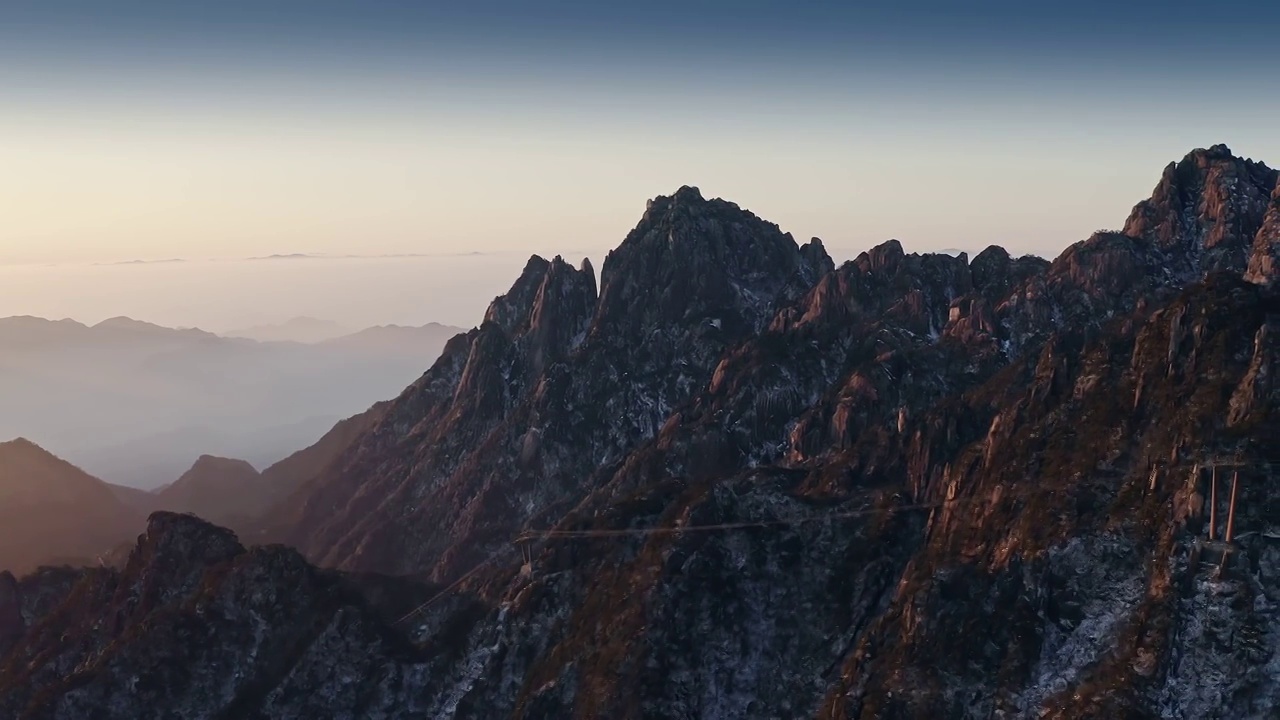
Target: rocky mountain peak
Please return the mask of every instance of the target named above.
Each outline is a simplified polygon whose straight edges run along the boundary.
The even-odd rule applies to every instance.
[[[679,206],[688,206],[700,204],[706,202],[700,191],[697,187],[685,185],[681,187],[670,196],[658,196],[646,202],[646,211],[645,216],[661,214]]]
[[[1180,161],[1167,166],[1151,197],[1135,205],[1124,227],[1123,234],[1150,241],[1172,255],[1175,270],[1185,273],[1201,273],[1214,270],[1242,272],[1247,264],[1249,249],[1263,221],[1269,199],[1277,183],[1277,172],[1264,164],[1237,157],[1224,145],[1215,145],[1210,148],[1193,150]]]
[[[1234,159],[1233,151],[1224,143],[1217,143],[1206,149],[1193,149],[1189,155],[1205,161],[1222,160],[1230,160]]]
[[[594,270],[585,258],[577,269],[557,255],[550,262],[534,254],[521,275],[506,294],[495,298],[475,339],[471,346],[454,397],[486,412],[500,410],[523,386],[524,382],[531,381],[552,363],[568,354],[583,341],[596,310],[597,292]]]
[[[528,312],[550,266],[549,262],[535,253],[530,257],[520,275],[506,293],[494,299],[485,313],[484,321],[495,323],[509,334],[514,332],[517,326],[527,319]]]
[[[895,239],[891,239],[860,254],[854,261],[865,272],[893,272],[897,265],[905,256],[905,252],[900,242]]]
[[[525,334],[526,377],[535,378],[551,363],[566,355],[581,343],[596,309],[597,293],[595,274],[588,260],[584,259],[577,270],[557,255],[550,264],[529,311],[527,330]]]
[[[734,203],[718,198],[706,199],[696,187],[683,186],[669,196],[658,196],[648,201],[645,212],[636,226],[615,252],[650,235],[655,227],[659,226],[668,231],[676,231],[682,240],[695,240],[698,236],[694,231],[700,223],[718,219],[723,222],[760,223],[770,225]],[[674,241],[674,236],[663,239]]]
[[[584,259],[578,270],[557,255],[550,262],[537,255],[532,255],[522,273],[506,294],[495,298],[485,315],[485,322],[497,324],[509,338],[528,332],[547,332],[548,325],[567,323],[576,332],[583,331],[581,324],[595,312],[596,288],[594,271],[588,260]]]
[[[673,203],[700,203],[705,201],[698,187],[685,185],[680,187],[670,198]]]
[[[1006,297],[1014,287],[1037,275],[1044,273],[1050,265],[1050,261],[1034,256],[1025,256],[1015,259],[1001,246],[993,245],[988,247],[974,257],[970,264],[973,286],[984,298],[993,303]]]
[[[998,245],[990,245],[975,256],[971,262],[971,266],[974,272],[985,275],[998,271],[1002,268],[1007,268],[1012,259],[1007,250]],[[975,276],[975,284],[979,284],[979,278]]]
[[[826,250],[822,240],[817,237],[812,237],[808,243],[801,247],[801,256],[812,272],[818,277],[833,271],[835,267],[832,259]]]
[[[706,198],[690,187],[653,200],[636,227],[604,261],[598,299],[593,268],[585,261],[577,271],[560,259],[532,258],[510,291],[494,301],[481,327],[452,341],[440,360],[393,404],[380,428],[314,489],[293,532],[310,556],[341,567],[433,573],[435,579],[451,578],[528,519],[553,504],[577,502],[595,481],[592,475],[656,433],[666,417],[707,382],[723,350],[762,328],[778,309],[810,288],[829,261],[819,243],[810,245],[808,260],[790,235],[730,202]],[[391,458],[374,471],[363,459]],[[367,527],[380,539],[359,541]]]
[[[672,195],[655,198],[634,230],[606,257],[601,276],[600,304],[596,319],[597,331],[618,331],[636,337],[663,327],[695,325],[712,320],[744,330],[761,328],[780,297],[794,297],[813,283],[822,271],[805,260],[792,236],[733,203],[719,199],[705,200],[697,189],[685,186]],[[821,255],[810,249],[821,267]]]
[[[208,522],[192,514],[158,511],[148,517],[146,529],[138,539],[138,543],[128,567],[136,568],[143,563],[163,562],[178,565],[194,562],[204,565],[214,564],[233,557],[245,551],[232,531]]]
[[[121,592],[128,592],[130,604],[146,607],[162,602],[168,597],[186,592],[193,588],[206,568],[234,558],[245,551],[232,531],[212,524],[193,515],[160,511],[149,515],[146,528],[129,556],[122,575],[130,581]]]

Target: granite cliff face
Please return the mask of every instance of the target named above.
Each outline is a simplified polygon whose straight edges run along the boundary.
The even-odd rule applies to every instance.
[[[294,551],[277,546],[245,550],[230,532],[188,515],[154,513],[123,569],[45,571],[15,584],[11,576],[0,575],[0,617],[17,617],[18,634],[9,633],[7,652],[0,664],[0,715],[7,718],[314,717],[396,717],[385,697],[382,715],[375,712],[379,684],[400,682],[382,674],[402,666],[429,669],[430,657],[388,630],[386,616],[433,589],[408,583],[372,582],[314,569]],[[320,677],[351,690],[345,700],[317,694],[311,684]],[[347,678],[332,674],[336,663]],[[402,680],[420,684],[422,675]]]
[[[1272,196],[1262,227],[1258,231],[1253,247],[1246,278],[1253,282],[1264,284],[1274,284],[1280,277],[1280,184],[1279,182]]]
[[[747,212],[687,187],[656,201],[602,268],[598,293],[593,270],[535,257],[478,328],[451,341],[440,360],[296,494],[275,535],[299,547],[322,571],[280,546],[244,550],[228,533],[186,517],[157,514],[124,568],[0,579],[0,709],[18,717],[96,717],[713,718],[1273,718],[1280,708],[1280,498],[1273,479],[1280,462],[1280,300],[1272,276],[1278,174],[1216,145],[1172,164],[1120,232],[1098,232],[1049,262],[989,248],[975,257],[909,254],[893,240],[835,268],[817,239],[804,246]],[[1202,540],[1225,532],[1235,477],[1232,552]],[[522,534],[531,563],[511,541]]]
[[[675,409],[707,383],[723,350],[761,331],[778,307],[795,299],[816,281],[826,256],[817,245],[806,253],[776,227],[724,201],[705,201],[694,188],[652,201],[640,223],[603,264],[599,295],[589,262],[576,269],[559,259],[532,258],[509,292],[493,301],[480,327],[450,342],[438,363],[391,405],[380,425],[311,485],[283,538],[320,563],[350,569],[426,574],[440,580],[451,580],[499,548],[507,549],[512,536],[531,519],[544,524],[581,499],[597,473],[622,462],[633,448],[653,437]]]
[[[1277,172],[1262,164],[1235,157],[1225,145],[1216,145],[1206,150],[1193,151],[1180,161],[1167,166],[1151,198],[1135,207],[1124,227],[1124,234],[1150,241],[1176,259],[1174,263],[1199,269],[1235,271],[1248,262],[1249,251],[1260,228],[1277,182]]]

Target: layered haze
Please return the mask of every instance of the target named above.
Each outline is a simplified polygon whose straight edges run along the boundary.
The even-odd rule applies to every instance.
[[[242,459],[261,469],[316,441],[340,419],[362,412],[375,402],[394,396],[435,360],[446,341],[461,329],[437,324],[418,327],[384,326],[314,343],[266,342],[218,336],[201,330],[176,330],[117,316],[90,326],[71,320],[51,321],[34,317],[0,318],[0,437],[23,437],[105,481],[147,489],[174,482],[200,456],[210,454]]]
[[[528,255],[504,254],[398,258],[364,258],[245,260],[196,260],[160,263],[0,265],[0,315],[31,315],[55,319],[70,318],[91,324],[122,315],[171,327],[198,327],[215,333],[269,340],[316,340],[379,325],[424,325],[433,321],[467,328],[476,324],[486,304],[502,291],[503,279],[518,273]],[[331,328],[319,335],[271,333],[270,326],[297,325],[298,318],[309,318]]]

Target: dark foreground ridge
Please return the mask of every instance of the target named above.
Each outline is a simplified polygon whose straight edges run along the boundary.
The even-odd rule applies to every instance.
[[[893,240],[835,268],[817,239],[802,247],[772,224],[690,187],[652,201],[637,227],[605,261],[597,288],[593,269],[535,257],[478,328],[452,339],[439,361],[294,491],[268,534],[296,546],[244,549],[230,533],[183,515],[154,514],[123,570],[43,570],[19,580],[0,575],[0,717],[417,718],[1274,718],[1280,711],[1280,411],[1280,292],[1277,288],[1278,173],[1216,145],[1172,163],[1120,232],[1098,232],[1049,262],[989,248],[975,257],[909,254]]]

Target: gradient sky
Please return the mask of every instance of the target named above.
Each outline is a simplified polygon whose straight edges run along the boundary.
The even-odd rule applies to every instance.
[[[639,217],[646,199],[689,183],[749,208],[803,240],[814,235],[849,253],[895,236],[911,250],[979,249],[991,243],[1048,256],[1099,228],[1120,226],[1133,203],[1149,194],[1164,164],[1193,148],[1225,141],[1236,153],[1280,164],[1280,79],[1275,71],[1280,2],[967,1],[806,3],[747,0],[613,2],[510,0],[441,3],[313,0],[6,1],[0,14],[0,263],[83,263],[166,258],[232,258],[284,253],[552,253],[584,247],[595,255],[616,244]]]

